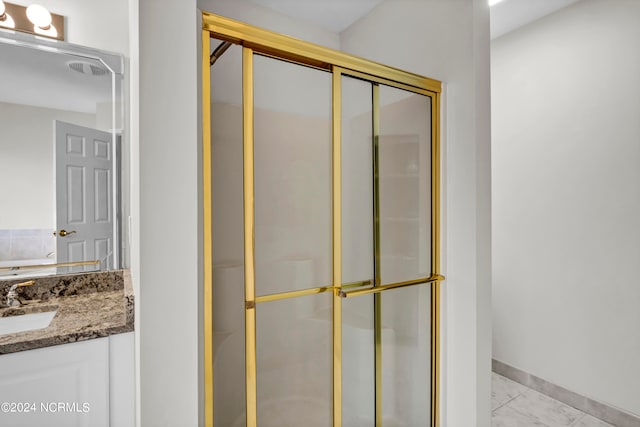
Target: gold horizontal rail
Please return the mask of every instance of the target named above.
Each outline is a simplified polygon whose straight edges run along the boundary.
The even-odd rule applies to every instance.
[[[257,296],[254,301],[247,301],[245,306],[251,307],[258,303],[269,302],[286,299],[318,294],[332,291],[336,288],[333,286],[325,286],[323,287],[319,287],[293,291]],[[373,280],[367,280],[349,283],[341,285],[341,289],[359,288],[365,286],[369,286],[373,284]]]
[[[95,265],[100,265],[100,260],[93,260],[91,261],[73,262],[50,264],[44,264],[28,265],[20,266],[0,267],[0,271],[14,271],[45,268],[62,267],[82,266]]]
[[[441,92],[442,85],[439,81],[384,65],[322,46],[310,43],[291,37],[258,28],[244,23],[207,12],[203,12],[203,30],[210,32],[212,36],[221,40],[239,44],[252,49],[256,53],[268,54],[279,58],[329,70],[334,66],[356,71],[370,75],[379,76],[392,81],[405,84],[412,87],[426,89],[433,92]]]
[[[445,279],[443,275],[435,275],[429,277],[394,283],[392,284],[383,285],[365,289],[360,289],[352,291],[343,291],[339,292],[339,297],[346,298],[374,293],[378,293],[383,291],[405,287],[441,281]]]
[[[264,295],[255,297],[255,303],[269,302],[279,300],[292,298],[310,295],[318,294],[326,292],[333,290],[333,286],[327,286],[323,287],[319,287],[295,291],[284,292],[280,293]],[[251,301],[247,301],[247,304],[251,304]]]
[[[430,97],[434,97],[439,90],[420,88],[399,82],[395,81],[390,81],[389,79],[372,75],[354,70],[345,69],[342,74],[345,76],[363,80],[366,81],[389,86]],[[375,135],[379,135],[379,122],[377,126],[378,131]],[[379,94],[377,104],[379,107]]]

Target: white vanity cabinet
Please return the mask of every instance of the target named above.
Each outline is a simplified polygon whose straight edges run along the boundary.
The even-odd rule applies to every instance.
[[[129,427],[135,424],[134,340],[132,332],[108,337],[8,354],[0,356],[0,426],[54,427]]]

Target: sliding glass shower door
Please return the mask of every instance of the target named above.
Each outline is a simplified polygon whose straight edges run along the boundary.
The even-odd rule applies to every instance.
[[[431,276],[431,101],[428,97],[367,80],[364,75],[349,76],[341,74],[342,212],[342,296],[346,297],[342,304],[343,412],[342,422],[346,426],[406,426],[429,425],[431,412],[431,286],[428,280]]]
[[[437,426],[439,282],[444,278],[438,274],[438,83],[354,58],[352,68],[345,55],[314,46],[206,13],[203,40],[203,159],[205,283],[205,418],[207,426],[294,426]]]

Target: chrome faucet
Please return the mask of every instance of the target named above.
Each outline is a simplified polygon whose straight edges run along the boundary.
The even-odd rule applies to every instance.
[[[21,287],[30,286],[35,284],[34,280],[24,282],[15,284],[10,287],[8,293],[7,291],[6,299],[5,303],[6,307],[12,307],[19,306],[20,302],[17,298],[17,288]]]

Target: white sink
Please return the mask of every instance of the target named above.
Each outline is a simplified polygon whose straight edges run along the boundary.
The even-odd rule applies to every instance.
[[[22,332],[40,329],[48,327],[58,310],[49,311],[4,317],[0,317],[0,335]]]

